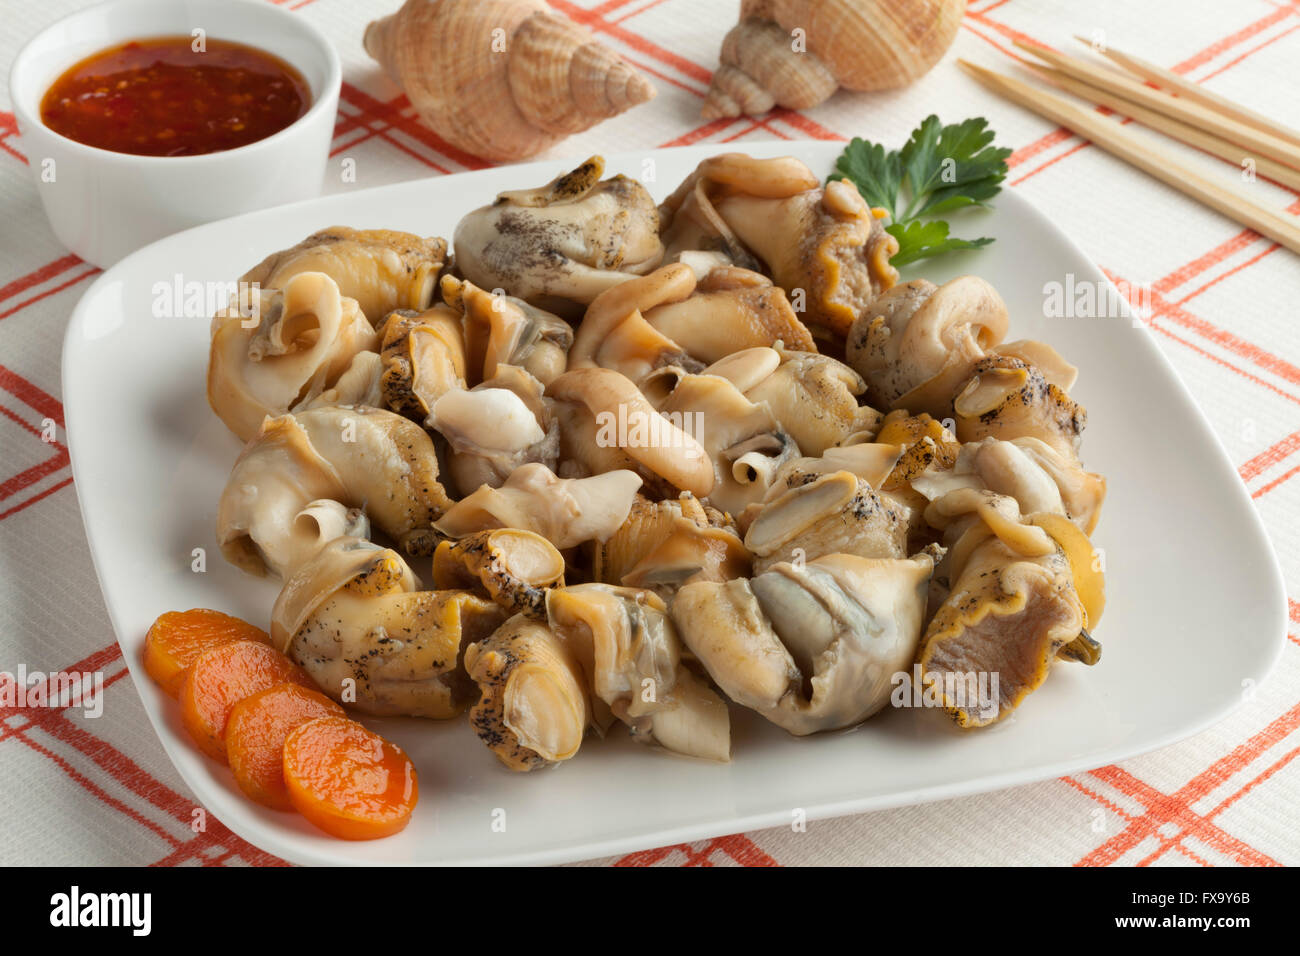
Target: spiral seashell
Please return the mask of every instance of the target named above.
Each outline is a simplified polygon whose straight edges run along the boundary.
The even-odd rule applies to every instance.
[[[398,12],[368,25],[363,40],[365,49],[403,89],[423,120],[453,145],[491,161],[510,161],[534,155],[567,137],[651,99],[656,93],[649,81],[580,26],[551,11],[543,0],[408,0]]]
[[[857,91],[887,90],[907,85],[931,69],[953,42],[966,5],[963,0],[743,0],[739,23],[726,35],[720,53],[720,62],[701,112],[705,119],[763,114],[772,108],[805,109],[827,100],[840,86]]]

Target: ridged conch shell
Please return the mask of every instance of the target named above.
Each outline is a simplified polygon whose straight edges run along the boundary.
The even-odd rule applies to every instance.
[[[725,36],[717,69],[701,112],[704,118],[762,114],[777,105],[790,109],[807,109],[827,99],[839,86],[858,91],[886,90],[904,86],[930,70],[954,41],[965,7],[965,0],[743,0],[739,23]]]
[[[363,47],[403,90],[426,124],[453,145],[490,161],[515,161],[538,153],[561,140],[653,98],[656,91],[649,81],[583,28],[551,10],[542,0],[410,0],[396,13],[367,25]]]

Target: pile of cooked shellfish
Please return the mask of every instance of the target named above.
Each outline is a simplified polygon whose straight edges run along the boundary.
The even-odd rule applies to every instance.
[[[1078,457],[1087,412],[1069,396],[1077,371],[1045,342],[1007,341],[1008,311],[994,288],[978,277],[900,282],[889,260],[897,244],[850,182],[823,183],[801,161],[730,154],[707,158],[659,207],[636,179],[605,175],[599,156],[539,187],[504,192],[457,223],[452,242],[383,230],[325,229],[266,259],[242,278],[255,288],[213,318],[207,388],[211,408],[244,443],[218,504],[217,533],[224,557],[248,572],[284,582],[272,613],[272,639],[334,697],[363,713],[449,719],[468,709],[473,730],[510,770],[530,770],[573,758],[587,734],[624,724],[636,740],[676,754],[729,760],[731,703],[752,709],[795,736],[853,726],[883,709],[903,676],[918,675],[930,700],[964,728],[1001,721],[1044,681],[1055,660],[1096,664],[1104,590],[1093,534],[1106,486]],[[963,692],[979,676],[994,678],[992,707]]]

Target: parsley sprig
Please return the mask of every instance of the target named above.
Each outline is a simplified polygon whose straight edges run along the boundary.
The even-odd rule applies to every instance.
[[[999,192],[1007,171],[1006,160],[1012,150],[991,145],[995,135],[982,116],[946,126],[933,114],[918,126],[900,151],[886,151],[883,146],[855,137],[837,161],[833,178],[846,178],[853,182],[869,204],[887,209],[892,222],[885,229],[899,241],[899,250],[890,261],[898,267],[931,256],[988,245],[993,238],[963,239],[949,235],[949,224],[940,217],[972,205],[982,205]]]

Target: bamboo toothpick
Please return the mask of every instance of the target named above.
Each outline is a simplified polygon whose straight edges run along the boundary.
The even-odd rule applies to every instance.
[[[1184,101],[1153,89],[1115,70],[1102,67],[1040,47],[1016,41],[1015,46],[1051,64],[1066,74],[1198,128],[1250,150],[1253,155],[1265,157],[1300,171],[1300,147],[1276,136],[1238,122],[1197,103]]]
[[[1240,167],[1245,159],[1252,159],[1258,175],[1300,192],[1300,171],[1291,168],[1262,157],[1250,157],[1240,146],[1088,84],[1074,79],[1053,67],[1025,64],[1028,69],[1069,93],[1128,116],[1145,126],[1200,149]]]
[[[1270,118],[1243,106],[1171,71],[1135,56],[1107,46],[1098,46],[1082,36],[1075,36],[1076,40],[1087,45],[1135,75],[1183,98],[1194,101],[1224,116],[1261,131],[1266,132],[1300,147],[1300,133]]]
[[[1300,228],[1272,211],[1256,204],[1239,192],[1225,188],[1204,178],[1199,172],[1183,164],[1166,150],[1133,136],[1113,120],[1022,82],[986,69],[964,60],[957,63],[980,82],[995,92],[1086,137],[1099,147],[1211,208],[1300,254]]]

